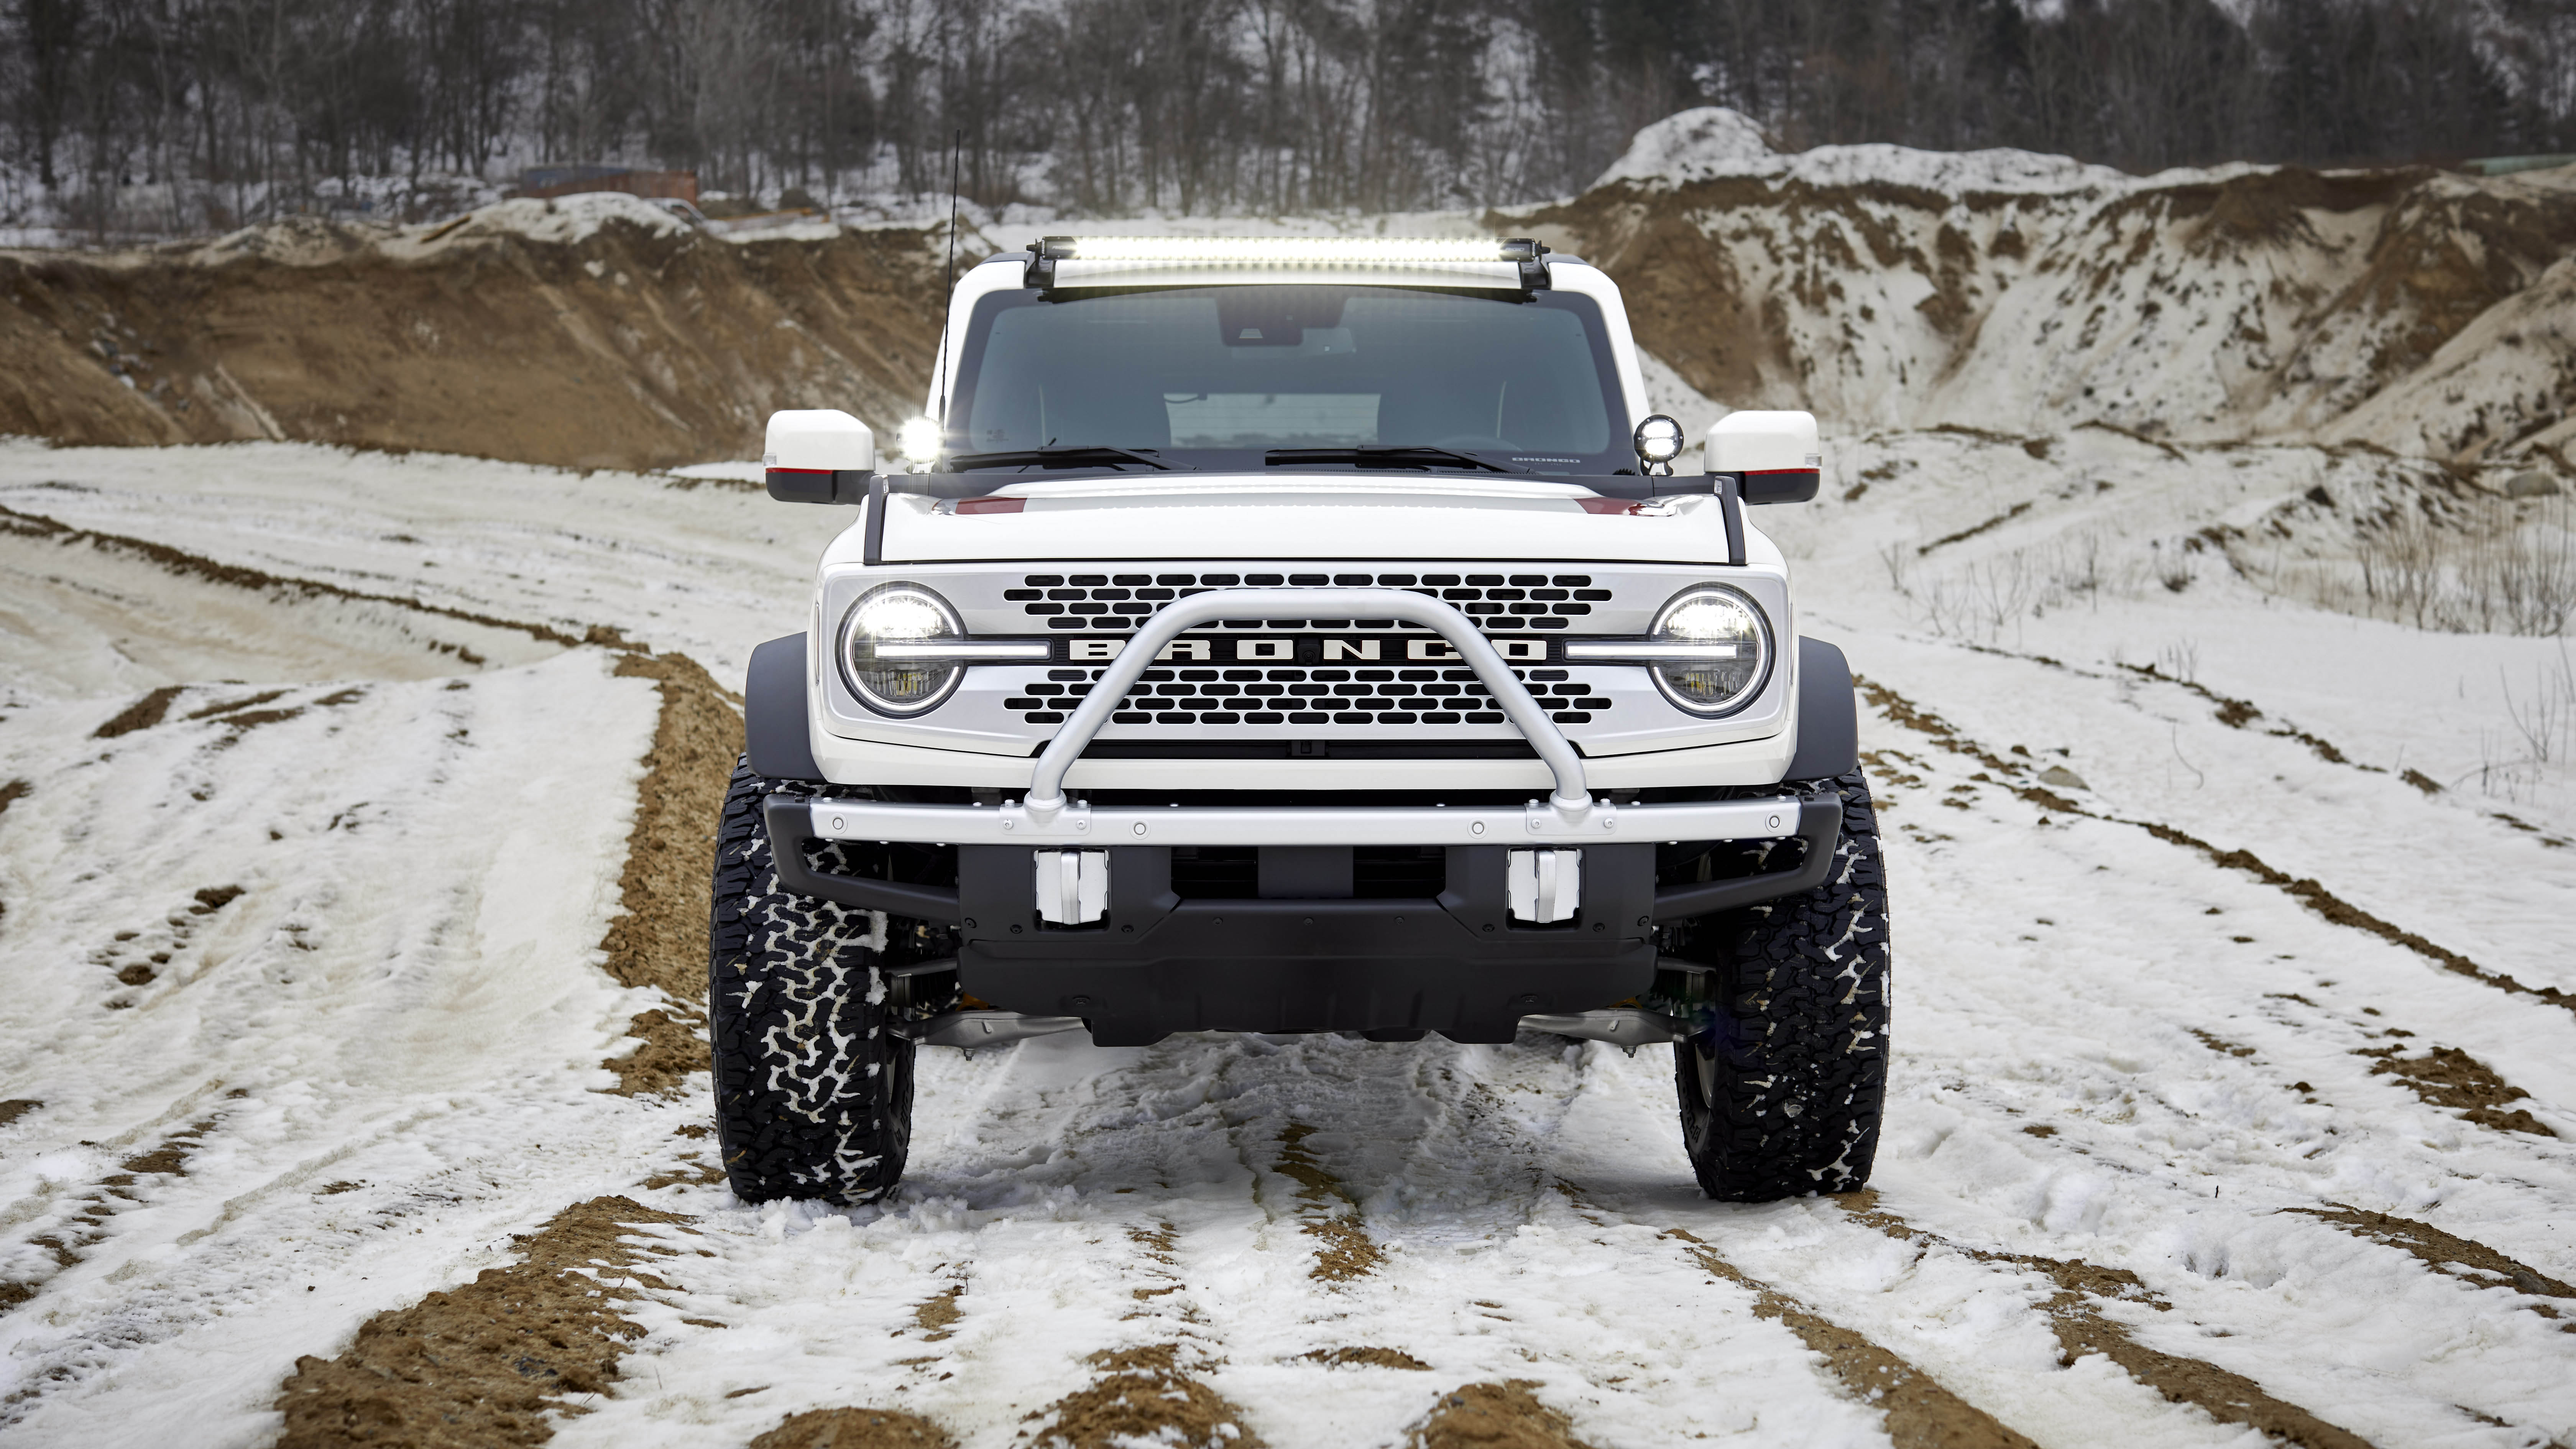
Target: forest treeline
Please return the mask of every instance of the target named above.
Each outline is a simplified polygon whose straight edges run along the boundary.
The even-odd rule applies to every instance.
[[[1788,146],[1882,140],[1941,150],[2013,145],[2141,170],[2230,159],[2353,165],[2576,149],[2576,0],[1389,0],[10,0],[0,40],[0,220],[119,232],[182,232],[367,200],[418,215],[537,162],[606,162],[695,170],[710,191],[823,199],[945,192],[954,155],[966,196],[985,205],[1036,202],[1079,213],[1376,210],[1504,203],[1579,190],[1648,122],[1690,105],[1725,104],[1746,111]]]

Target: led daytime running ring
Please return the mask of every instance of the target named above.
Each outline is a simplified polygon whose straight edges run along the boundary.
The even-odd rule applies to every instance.
[[[1692,663],[1662,662],[1649,669],[1659,691],[1675,706],[1701,718],[1720,718],[1739,712],[1763,694],[1773,671],[1776,652],[1770,620],[1760,606],[1739,590],[1723,584],[1706,584],[1687,589],[1667,602],[1656,614],[1652,637],[1655,643],[1691,643],[1668,632],[1675,616],[1694,603],[1718,599],[1742,609],[1752,622],[1750,644],[1756,665],[1748,681],[1732,693],[1713,703],[1692,699],[1671,677],[1676,672],[1690,672]]]
[[[881,585],[860,596],[845,613],[836,636],[834,653],[843,684],[853,697],[874,713],[895,718],[915,717],[936,708],[952,696],[962,681],[965,666],[952,655],[923,659],[915,648],[901,651],[913,658],[880,657],[875,652],[876,637],[859,633],[862,616],[910,613],[916,626],[925,611],[935,618],[937,632],[910,632],[884,641],[911,646],[927,644],[954,645],[963,643],[964,628],[956,612],[936,593],[920,585],[899,582]]]

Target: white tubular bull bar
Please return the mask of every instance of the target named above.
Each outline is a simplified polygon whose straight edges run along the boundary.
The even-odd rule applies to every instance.
[[[1585,843],[1780,839],[1800,832],[1802,802],[1793,796],[1714,802],[1617,806],[1591,797],[1580,755],[1472,621],[1442,600],[1396,589],[1217,589],[1170,602],[1139,629],[1035,761],[1027,797],[992,807],[920,805],[841,799],[772,797],[772,817],[787,809],[810,809],[810,836],[830,840],[1040,847],[1334,845],[1578,845]],[[1163,648],[1184,631],[1223,618],[1274,617],[1396,618],[1432,629],[1453,646],[1554,775],[1553,795],[1515,807],[1097,807],[1069,801],[1062,786],[1067,773]]]

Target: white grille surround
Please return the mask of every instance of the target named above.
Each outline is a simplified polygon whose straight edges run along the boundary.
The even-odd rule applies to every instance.
[[[1688,564],[1527,563],[1229,560],[1179,564],[1144,562],[926,564],[834,569],[823,578],[818,616],[826,635],[817,656],[822,722],[831,733],[853,739],[1022,756],[1042,749],[1136,627],[1170,599],[1237,586],[1275,590],[1391,588],[1442,598],[1474,621],[1580,752],[1593,756],[1731,743],[1775,735],[1786,727],[1795,652],[1786,578],[1779,570]],[[1516,742],[1522,737],[1460,661],[1409,656],[1441,653],[1432,631],[1392,620],[1274,618],[1222,620],[1184,634],[1169,658],[1150,666],[1097,739],[1110,743],[1219,740]],[[1060,656],[1043,663],[971,665],[952,698],[927,714],[897,721],[866,710],[840,681],[833,636],[851,603],[871,588],[901,579],[938,591],[977,639],[1051,640]],[[1644,637],[1665,605],[1678,594],[1713,582],[1733,587],[1754,602],[1771,627],[1771,675],[1751,702],[1714,720],[1673,705],[1643,665],[1566,661],[1563,641]],[[1210,659],[1191,657],[1203,639]],[[1378,658],[1359,657],[1373,640]]]

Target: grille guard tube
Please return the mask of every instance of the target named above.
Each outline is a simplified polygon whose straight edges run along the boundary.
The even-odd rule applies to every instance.
[[[1141,627],[1036,760],[1028,797],[996,808],[910,804],[786,794],[768,796],[763,810],[782,887],[803,894],[920,919],[955,921],[963,918],[956,889],[814,871],[803,855],[804,839],[1050,847],[1230,845],[1574,845],[1591,842],[1804,839],[1808,845],[1798,866],[1757,876],[1658,889],[1652,918],[1661,923],[1744,906],[1818,887],[1830,872],[1839,836],[1840,800],[1788,796],[1708,802],[1619,806],[1591,798],[1581,759],[1492,645],[1459,610],[1437,599],[1395,589],[1217,589],[1170,603]],[[1063,778],[1164,646],[1185,630],[1214,619],[1272,616],[1398,618],[1430,628],[1451,643],[1547,764],[1556,782],[1552,798],[1518,807],[1206,807],[1160,810],[1076,805],[1064,797]]]
[[[1284,617],[1394,618],[1430,628],[1452,645],[1548,767],[1555,781],[1551,804],[1571,822],[1589,812],[1593,804],[1580,757],[1479,629],[1461,611],[1438,599],[1399,589],[1219,589],[1176,600],[1148,618],[1037,759],[1025,805],[1031,815],[1046,819],[1065,808],[1064,777],[1162,649],[1189,628],[1225,618]]]

